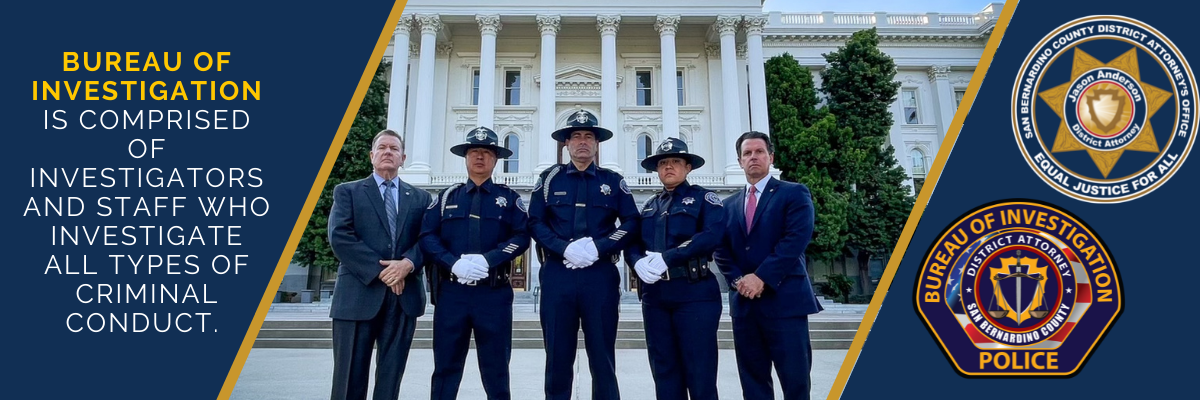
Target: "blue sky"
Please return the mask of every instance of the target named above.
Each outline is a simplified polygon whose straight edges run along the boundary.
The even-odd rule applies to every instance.
[[[766,0],[764,7],[765,12],[777,11],[788,12],[818,12],[827,11],[850,12],[874,12],[879,11],[888,12],[923,13],[928,12],[951,13],[976,13],[992,2],[1002,3],[1004,0]]]

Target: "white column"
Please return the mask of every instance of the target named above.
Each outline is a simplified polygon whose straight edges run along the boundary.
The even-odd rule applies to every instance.
[[[616,37],[621,19],[621,15],[599,15],[597,19],[597,27],[601,35],[602,58],[601,63],[601,110],[599,118],[601,126],[614,132],[614,138],[601,144],[600,153],[600,166],[621,173],[619,162],[619,137],[615,137],[622,131],[619,127],[620,121],[617,109],[617,100],[616,79],[618,74],[616,64]]]
[[[481,53],[480,64],[479,95],[477,111],[477,125],[492,128],[493,123],[496,92],[495,87],[496,59],[496,36],[501,27],[499,15],[477,15],[476,20],[479,25],[481,36]]]
[[[744,23],[746,31],[748,55],[747,60],[749,66],[751,117],[751,126],[753,130],[769,134],[769,120],[767,114],[767,107],[764,60],[762,46],[762,32],[768,21],[768,17],[764,15],[745,16]]]
[[[956,110],[955,101],[955,92],[949,80],[950,65],[934,65],[929,68],[928,73],[930,81],[935,85],[934,90],[936,94],[935,99],[938,101],[940,125],[938,131],[938,145],[942,142],[954,118]]]
[[[707,86],[709,110],[710,132],[708,144],[708,154],[705,158],[709,161],[705,166],[706,170],[718,173],[723,172],[727,162],[731,147],[727,143],[729,134],[725,132],[724,97],[724,82],[721,75],[721,50],[720,43],[705,42],[705,48],[707,63],[707,67],[705,83]],[[693,153],[700,153],[694,149]]]
[[[402,15],[394,31],[393,46],[393,54],[389,96],[387,128],[398,133],[403,137],[405,135],[407,102],[408,68],[410,60],[409,46],[410,42],[410,30],[413,19],[411,15]]]
[[[736,157],[729,157],[729,154],[736,154],[736,140],[743,132],[740,113],[739,92],[735,36],[742,19],[740,16],[721,16],[717,18],[716,27],[720,35],[720,48],[722,83],[722,105],[724,125],[724,140],[727,158],[725,168],[726,174],[737,174],[742,172]]]
[[[557,163],[556,150],[556,142],[550,138],[549,133],[555,130],[556,102],[556,35],[561,23],[559,15],[537,15],[536,19],[541,35],[541,60],[539,105],[539,122],[536,131],[540,133],[534,139],[538,145],[538,163],[533,173],[539,173]]]
[[[678,26],[680,17],[676,15],[659,15],[656,19],[655,28],[660,34],[661,64],[661,96],[662,102],[663,138],[679,138],[679,125],[677,85],[676,80],[677,69],[676,65],[675,36]]]
[[[431,101],[433,105],[431,132],[437,133],[431,135],[430,147],[432,149],[429,159],[432,172],[451,172],[453,167],[460,168],[465,173],[465,163],[461,162],[461,159],[449,153],[447,143],[454,144],[461,142],[466,132],[459,133],[455,132],[454,122],[446,117],[449,113],[448,100],[449,94],[447,90],[435,90],[433,99],[424,98],[420,101]],[[450,68],[450,60],[453,50],[453,43],[447,41],[437,42],[434,72],[434,88],[447,88],[451,74]],[[452,161],[448,163],[444,161],[449,157]]]
[[[429,173],[430,169],[430,164],[432,125],[432,102],[434,86],[434,71],[436,44],[436,37],[442,26],[439,16],[435,14],[427,14],[416,17],[422,31],[419,64],[418,91],[415,113],[416,120],[410,146],[406,149],[406,153],[412,161],[411,166],[408,171]]]

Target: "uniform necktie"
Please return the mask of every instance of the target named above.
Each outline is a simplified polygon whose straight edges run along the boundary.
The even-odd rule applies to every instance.
[[[392,191],[395,186],[395,182],[388,180],[384,182],[385,187],[383,199],[384,200],[389,232],[393,242],[396,240],[396,225],[397,205]]]
[[[587,230],[587,189],[586,174],[580,173],[577,178],[576,195],[574,207],[575,212],[574,215],[573,239],[578,239],[589,236]]]
[[[482,254],[480,240],[481,232],[480,228],[481,218],[480,208],[482,193],[482,188],[476,187],[473,192],[470,212],[468,220],[468,249],[469,254]]]
[[[667,236],[667,221],[672,199],[671,191],[663,193],[660,197],[658,204],[659,213],[656,219],[655,224],[654,247],[653,251],[662,252],[666,250],[667,246],[666,242]]]
[[[748,233],[751,230],[754,216],[756,210],[757,204],[757,199],[755,195],[757,191],[756,186],[751,185],[749,191],[746,201],[747,205],[745,212],[746,216],[746,228]]]

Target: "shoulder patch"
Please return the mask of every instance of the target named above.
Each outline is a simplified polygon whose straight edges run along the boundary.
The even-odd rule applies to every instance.
[[[705,195],[705,200],[711,204],[718,206],[723,206],[723,204],[718,196],[713,192],[707,192]]]
[[[522,212],[527,214],[528,212],[528,208],[527,204],[523,199],[522,197],[518,195],[515,201],[517,208],[521,210]]]
[[[632,193],[626,182],[626,180],[622,177],[620,181],[619,186],[622,192],[626,194],[632,195]]]

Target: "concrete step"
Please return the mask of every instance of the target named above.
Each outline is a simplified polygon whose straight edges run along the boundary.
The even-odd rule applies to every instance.
[[[329,339],[259,339],[254,341],[254,348],[331,348],[334,343]],[[845,339],[811,339],[812,345],[812,350],[848,350],[851,340]],[[512,341],[512,348],[545,348],[545,342],[541,338],[529,339],[514,339]],[[646,339],[617,339],[616,348],[635,348],[640,351],[646,349]],[[433,338],[413,338],[413,348],[433,348]],[[715,346],[724,350],[733,350],[733,339],[718,339]],[[586,342],[581,337],[576,348],[586,348]],[[470,348],[475,348],[475,342],[473,339],[470,343]]]
[[[319,329],[328,330],[332,329],[332,321],[328,320],[296,321],[283,321],[269,320],[263,322],[262,330],[311,329]],[[848,320],[844,321],[834,320],[816,320],[810,319],[810,330],[845,330],[856,331],[862,321]],[[513,330],[540,330],[541,326],[539,321],[513,321]],[[624,320],[618,322],[618,330],[640,330],[644,329],[643,321],[637,320]],[[434,322],[427,320],[418,320],[416,329],[432,329]],[[732,321],[720,321],[718,330],[732,330]]]
[[[265,321],[254,344],[254,348],[290,348],[327,349],[332,348],[332,321]],[[859,321],[818,321],[810,321],[810,336],[814,349],[848,349],[857,331]],[[543,348],[544,344],[540,324],[536,321],[513,321],[513,348]],[[621,349],[645,349],[645,333],[642,321],[619,321],[616,346]],[[418,321],[413,344],[413,348],[432,348],[432,321]],[[733,349],[733,337],[731,321],[720,321],[718,329],[718,347],[724,349]],[[578,332],[579,348],[584,348],[583,331]],[[470,346],[474,347],[473,339]]]

